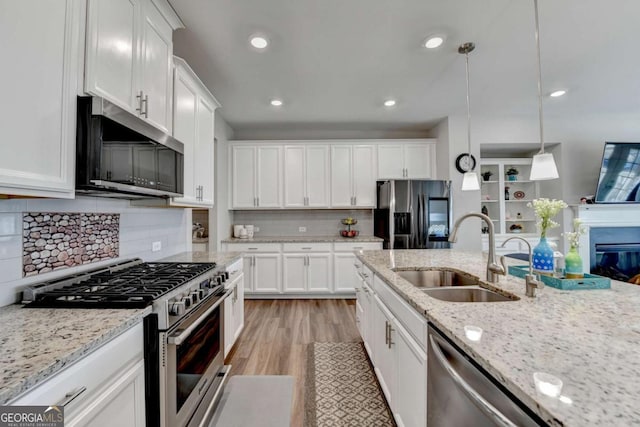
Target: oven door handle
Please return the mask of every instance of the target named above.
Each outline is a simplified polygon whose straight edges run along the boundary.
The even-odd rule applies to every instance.
[[[172,335],[168,337],[168,343],[172,345],[180,345],[204,320],[210,313],[221,305],[231,293],[233,290],[229,289],[208,309],[200,316],[198,320],[191,324],[178,335]]]

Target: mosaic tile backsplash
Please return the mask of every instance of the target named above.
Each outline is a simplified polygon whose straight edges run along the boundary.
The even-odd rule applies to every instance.
[[[32,212],[23,214],[23,277],[31,276],[61,269],[119,257],[119,229],[120,215],[112,213],[45,213]]]

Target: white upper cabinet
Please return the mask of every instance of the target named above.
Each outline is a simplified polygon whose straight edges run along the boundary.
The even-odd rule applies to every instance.
[[[409,142],[399,141],[393,144],[382,144],[378,146],[378,179],[432,179],[436,177],[436,161],[435,140],[425,140],[422,142]]]
[[[0,127],[3,133],[3,141],[0,145],[0,194],[37,197],[74,198],[76,102],[81,23],[84,19],[80,2],[72,0],[45,2],[37,0],[16,1],[3,1],[0,14],[0,52],[6,63],[0,85],[3,101],[0,105]]]
[[[233,209],[278,208],[282,207],[281,185],[282,165],[282,147],[267,145],[232,145],[230,150],[232,174],[231,187],[231,205]]]
[[[103,97],[147,121],[166,133],[171,133],[172,83],[171,65],[173,51],[172,38],[172,30],[181,27],[181,22],[166,1],[138,0],[88,0],[87,9],[87,27],[85,65],[85,92]],[[162,13],[156,4],[161,5]]]
[[[284,206],[289,208],[306,207],[329,207],[329,149],[327,145],[296,145],[284,147],[284,167],[285,199]]]
[[[140,205],[188,207],[212,207],[214,203],[214,140],[215,110],[219,107],[219,103],[208,90],[185,61],[178,57],[174,57],[174,81],[172,85],[174,92],[172,98],[174,105],[172,109],[173,115],[173,136],[184,144],[183,163],[183,197],[167,199],[144,199],[131,202],[135,205]]]
[[[373,207],[375,203],[375,182],[376,178],[375,167],[376,150],[374,145],[331,145],[331,207]]]

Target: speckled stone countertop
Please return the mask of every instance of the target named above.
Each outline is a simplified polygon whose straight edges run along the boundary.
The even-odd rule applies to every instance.
[[[31,388],[49,378],[65,367],[75,362],[141,321],[151,311],[150,307],[141,309],[28,309],[16,304],[0,308],[0,369],[2,373],[0,380],[0,405],[4,404]],[[241,253],[233,252],[186,252],[162,259],[166,262],[214,262],[223,267],[241,259]]]
[[[366,242],[383,242],[383,239],[375,236],[359,236],[352,238],[345,238],[337,235],[335,236],[284,236],[262,237],[255,237],[252,239],[228,238],[221,241],[223,243],[301,243],[310,242],[327,243],[338,242],[343,243]]]
[[[161,260],[164,262],[215,262],[220,268],[225,267],[242,258],[242,253],[238,252],[207,252],[203,251],[197,252],[185,252],[170,256]]]
[[[17,304],[0,308],[0,369],[2,373],[0,380],[0,405],[5,404],[22,393],[52,376],[63,368],[78,360],[141,321],[144,316],[150,312],[150,308],[138,309],[29,309]]]
[[[483,303],[452,303],[431,298],[393,272],[391,268],[413,269],[447,267],[485,279],[486,259],[481,254],[454,250],[398,250],[394,251],[365,251],[356,255],[418,311],[445,333],[515,395],[552,426],[627,426],[640,424],[640,361],[640,287],[614,281],[610,290],[563,291],[548,287],[541,290],[536,298],[526,298],[524,280],[512,276],[502,277],[495,288],[519,296],[519,301]],[[548,372],[562,379],[564,383],[562,395],[571,399],[571,403],[536,395],[532,374],[538,371]],[[467,341],[463,329],[464,325],[477,325],[485,331],[480,342]],[[511,264],[523,264],[515,259]]]

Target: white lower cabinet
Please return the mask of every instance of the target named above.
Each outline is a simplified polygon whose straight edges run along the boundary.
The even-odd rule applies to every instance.
[[[373,287],[369,286],[369,278],[364,276],[368,270],[366,266],[361,266],[361,287],[357,293],[356,316],[358,320],[358,327],[381,387],[398,426],[403,427],[424,427],[426,423],[427,383],[427,365],[426,342],[417,340],[416,336],[424,337],[425,319],[419,318],[417,313],[377,277],[373,277]]]
[[[327,243],[309,244],[289,244],[285,243],[283,250],[283,291],[286,293],[330,293],[332,290],[332,262],[331,245]]]
[[[382,250],[382,243],[370,242],[356,242],[352,243],[340,242],[335,242],[334,247],[333,259],[334,267],[334,291],[337,293],[353,293],[355,289],[360,286],[360,278],[354,266],[356,260],[355,251],[368,250]]]
[[[427,357],[425,352],[416,342],[401,324],[396,319],[394,328],[393,341],[395,346],[397,371],[396,376],[396,397],[392,411],[399,427],[426,426],[427,380]]]
[[[236,271],[230,271],[230,283],[226,289],[231,289],[231,293],[224,302],[224,352],[225,359],[233,347],[244,327],[244,275],[241,269],[239,271],[236,267]],[[243,265],[240,261],[238,264]]]
[[[393,411],[395,383],[396,385],[395,352],[394,344],[395,332],[393,322],[393,316],[377,296],[374,297],[372,331],[374,348],[373,349],[374,354],[373,363],[381,388],[390,406]]]
[[[281,260],[281,253],[248,253],[243,256],[244,263],[243,268],[245,272],[247,290],[253,293],[278,293],[281,289],[281,272],[280,268]]]
[[[142,323],[140,323],[86,356],[9,403],[13,405],[64,405],[65,426],[108,426],[143,427],[145,423],[145,403],[143,345],[144,341]],[[70,396],[77,396],[70,400]]]

